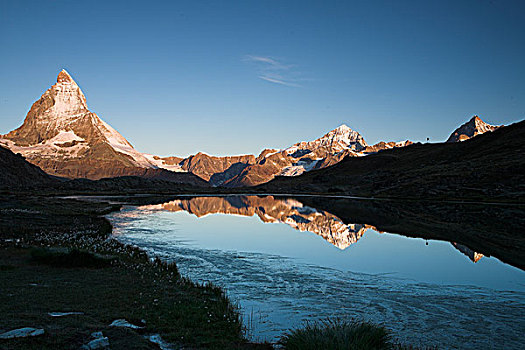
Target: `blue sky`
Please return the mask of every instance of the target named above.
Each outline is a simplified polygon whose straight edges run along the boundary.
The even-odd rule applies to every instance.
[[[62,68],[66,68],[85,92],[90,109],[114,127],[140,151],[164,155],[187,155],[201,151],[216,155],[256,153],[266,147],[284,147],[299,141],[314,139],[343,123],[360,132],[369,143],[403,139],[444,141],[455,128],[475,114],[492,124],[506,124],[525,119],[525,1],[233,1],[0,1],[0,134],[20,126],[31,105],[53,83]]]

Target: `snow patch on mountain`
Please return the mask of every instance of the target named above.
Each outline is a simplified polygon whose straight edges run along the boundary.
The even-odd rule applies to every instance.
[[[309,161],[301,160],[293,165],[283,168],[279,175],[282,176],[297,176],[314,169],[317,164],[321,159],[317,159],[319,160],[315,160]]]
[[[188,172],[182,168],[179,164],[167,164],[167,162],[159,157],[151,154],[142,153],[143,156],[152,164],[156,167],[168,170],[175,172]]]
[[[51,143],[57,145],[57,144],[61,144],[77,142],[84,142],[85,140],[74,133],[74,131],[67,131],[61,130],[57,135],[48,141],[46,142]]]

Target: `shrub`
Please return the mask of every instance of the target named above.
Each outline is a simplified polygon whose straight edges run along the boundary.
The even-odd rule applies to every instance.
[[[308,350],[320,349],[335,350],[344,349],[375,350],[392,349],[389,332],[383,327],[367,322],[345,321],[337,319],[333,320],[328,319],[324,321],[310,323],[306,323],[302,328],[292,330],[282,336],[279,342],[284,348],[292,350],[297,349]]]

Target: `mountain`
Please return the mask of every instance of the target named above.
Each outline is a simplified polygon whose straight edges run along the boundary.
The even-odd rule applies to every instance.
[[[313,141],[297,143],[285,149],[264,149],[257,157],[253,155],[227,156],[219,157],[211,156],[201,152],[184,159],[177,157],[156,158],[160,161],[175,166],[179,166],[182,170],[190,172],[209,182],[214,186],[235,187],[252,186],[267,182],[277,176],[296,176],[308,171],[326,167],[337,163],[347,156],[362,156],[377,152],[381,150],[410,145],[410,141],[396,142],[381,142],[370,147],[360,134],[345,125],[342,125]]]
[[[188,199],[178,199],[163,204],[143,206],[142,209],[152,210],[185,211],[198,217],[202,217],[211,214],[225,214],[247,216],[257,215],[264,223],[284,223],[301,232],[313,232],[340,249],[344,249],[357,242],[368,228],[374,228],[370,225],[354,224],[346,224],[339,218],[325,211],[306,206],[294,199],[278,199],[271,196],[260,197],[256,196],[227,196],[225,197],[195,197]]]
[[[200,152],[180,161],[178,164],[182,169],[190,172],[209,182],[215,186],[221,185],[232,178],[237,175],[249,165],[255,163],[255,156],[251,155],[232,156],[220,157],[210,156],[204,153]]]
[[[32,106],[21,126],[0,138],[0,144],[23,156],[31,163],[39,167],[49,174],[70,178],[81,178],[96,179],[119,176],[141,176],[197,185],[202,183],[198,178],[190,174],[179,174],[175,172],[183,170],[177,165],[167,164],[165,160],[154,156],[138,152],[123,136],[93,113],[89,111],[84,94],[76,83],[66,71],[62,69],[57,78],[57,83],[47,90]]]
[[[312,170],[326,167],[337,163],[345,157],[356,157],[366,155],[364,152],[369,146],[361,135],[346,125],[342,125],[337,128],[329,132],[320,138],[313,141],[297,143],[288,148],[281,150],[274,150],[266,149],[256,158],[255,163],[247,166],[237,175],[224,183],[225,186],[230,187],[255,186],[269,181],[278,176],[296,176]]]
[[[294,198],[276,198],[272,196],[233,196],[215,197],[208,196],[177,199],[165,203],[140,206],[144,210],[151,211],[164,210],[174,212],[185,211],[200,218],[212,214],[219,214],[249,216],[258,216],[263,223],[282,223],[302,232],[311,232],[323,238],[328,242],[342,250],[357,242],[369,228],[380,233],[384,233],[372,225],[364,224],[346,223],[339,217],[327,211],[309,206]],[[465,245],[454,242],[450,242],[454,247],[474,262],[479,261],[484,255],[474,251]],[[355,214],[360,211],[352,207],[352,202],[346,202],[350,213]]]
[[[448,139],[447,142],[459,142],[467,140],[478,135],[493,131],[501,127],[488,124],[481,120],[478,116],[473,116],[469,121],[462,125],[453,132]]]
[[[483,256],[488,257],[493,256],[504,262],[525,270],[525,233],[523,229],[525,225],[525,205],[501,205],[481,203],[474,201],[428,201],[406,200],[377,200],[350,198],[345,198],[341,196],[301,196],[299,200],[305,206],[312,207],[319,211],[326,211],[339,218],[346,223],[361,223],[373,226],[375,231],[431,240],[439,240],[453,243],[454,247],[475,261]]]
[[[314,169],[323,168],[337,163],[347,156],[363,156],[384,149],[404,146],[408,142],[394,143],[380,143],[370,147],[361,135],[344,124],[313,141],[297,143],[283,150],[266,149],[258,156],[250,155],[215,157],[200,152],[185,159],[178,157],[161,157],[139,152],[118,132],[89,110],[85,97],[79,86],[66,71],[62,70],[58,75],[56,84],[51,87],[32,106],[21,126],[5,135],[0,135],[0,144],[23,156],[31,163],[36,165],[49,174],[69,178],[85,178],[94,180],[107,177],[132,176],[155,178],[182,183],[201,184],[200,179],[204,179],[214,186],[236,187],[257,185],[268,181],[277,176],[295,176]]]
[[[0,146],[0,189],[5,189],[33,187],[57,184],[59,180],[50,176],[36,166],[28,162],[20,155],[15,154],[7,148]]]
[[[483,134],[463,142],[432,144],[415,144],[405,147],[390,149],[363,157],[347,157],[337,164],[330,167],[306,173],[294,178],[279,177],[266,184],[259,186],[258,190],[273,193],[333,193],[362,196],[409,198],[426,198],[456,200],[513,201],[525,201],[525,124],[525,120],[511,125],[498,128],[492,132]]]

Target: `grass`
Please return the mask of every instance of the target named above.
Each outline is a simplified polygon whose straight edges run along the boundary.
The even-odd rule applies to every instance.
[[[404,344],[394,341],[390,333],[385,327],[364,321],[349,321],[338,319],[326,319],[326,320],[309,323],[307,321],[303,327],[292,330],[282,336],[278,343],[286,350],[315,350],[319,349],[328,350],[432,350],[437,350],[437,347],[425,347],[423,348]]]
[[[120,207],[98,203],[91,203],[55,198],[15,197],[8,200],[4,197],[0,202],[0,332],[23,327],[44,328],[45,335],[24,339],[0,340],[0,349],[77,349],[91,340],[91,332],[100,331],[109,337],[111,349],[159,349],[142,336],[159,333],[165,341],[172,343],[175,347],[223,349],[270,348],[268,344],[252,344],[244,338],[244,331],[238,308],[228,300],[223,290],[211,284],[201,285],[181,276],[175,264],[149,258],[145,252],[135,247],[124,245],[108,237],[112,226],[101,215]],[[144,321],[145,328],[137,330],[108,327],[111,322],[121,317],[138,326]],[[49,317],[48,312],[82,312],[84,314],[61,317]]]
[[[336,350],[380,350],[392,348],[389,332],[383,327],[366,322],[348,321],[337,319],[330,319],[311,323],[306,323],[304,327],[289,331],[279,340],[284,349],[295,350],[313,350],[317,349]]]
[[[55,262],[56,252],[38,248],[39,254],[43,254],[45,263],[40,259],[34,260],[35,249],[19,248],[3,248],[0,252],[0,265],[8,261],[17,268],[0,272],[0,294],[3,301],[0,305],[0,329],[7,330],[22,327],[45,328],[45,336],[29,339],[2,341],[0,347],[51,349],[78,348],[89,341],[91,333],[97,331],[109,332],[115,330],[108,326],[115,319],[123,318],[134,324],[140,324],[145,321],[145,330],[129,330],[124,334],[115,334],[110,340],[113,348],[128,349],[143,344],[141,334],[160,333],[165,340],[179,346],[190,345],[194,348],[243,348],[246,342],[242,336],[242,325],[237,308],[230,303],[221,289],[211,285],[199,285],[180,277],[172,265],[155,263],[134,262],[117,259],[110,265],[87,267],[83,264],[66,267],[62,265],[69,253],[62,253],[59,266]],[[83,312],[79,315],[55,318],[49,317],[48,312],[70,312]],[[119,342],[124,345],[118,348],[112,345]],[[52,263],[48,263],[50,255]]]

